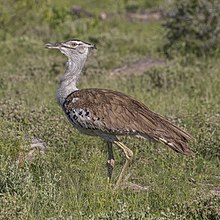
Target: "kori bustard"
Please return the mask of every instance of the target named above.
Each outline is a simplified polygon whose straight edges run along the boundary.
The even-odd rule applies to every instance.
[[[69,41],[57,43],[49,43],[45,45],[48,48],[58,49],[68,58],[65,72],[62,78],[57,93],[57,98],[59,103],[72,125],[81,132],[90,135],[99,136],[107,142],[108,150],[108,161],[107,159],[108,175],[109,181],[111,180],[115,161],[112,146],[114,144],[121,148],[125,155],[125,162],[114,187],[117,188],[123,180],[125,176],[125,172],[133,156],[133,152],[119,140],[119,135],[130,135],[161,142],[168,146],[176,152],[186,155],[190,155],[192,152],[187,145],[191,139],[190,135],[170,122],[160,115],[152,111],[147,107],[133,98],[123,93],[106,89],[89,88],[87,89],[78,89],[76,85],[90,50],[95,48],[95,45],[78,40],[69,40]]]

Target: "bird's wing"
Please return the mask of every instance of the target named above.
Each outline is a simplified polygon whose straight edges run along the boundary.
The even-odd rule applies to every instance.
[[[73,118],[75,124],[77,120],[78,125],[90,129],[100,130],[104,132],[110,132],[112,133],[123,134],[131,132],[133,131],[135,126],[131,126],[133,120],[136,114],[130,111],[127,105],[129,105],[129,97],[123,94],[109,90],[99,89],[83,89],[74,92],[69,95],[66,99],[63,106],[65,111],[69,118]]]
[[[181,129],[174,125],[164,118],[148,109],[145,105],[122,93],[114,91],[102,89],[83,89],[74,92],[68,96],[64,104],[64,110],[69,117],[73,123],[78,123],[79,126],[89,129],[93,129],[108,133],[121,134],[131,134],[140,135],[144,137],[153,139],[162,142],[178,152],[184,153],[185,144],[191,139],[190,135]],[[186,149],[186,154],[188,154]]]

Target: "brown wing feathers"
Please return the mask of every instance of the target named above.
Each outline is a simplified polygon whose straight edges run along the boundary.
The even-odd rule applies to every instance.
[[[188,148],[187,143],[192,139],[190,135],[167,120],[158,114],[153,112],[147,108],[141,103],[135,101],[135,103],[138,107],[136,108],[139,109],[139,118],[141,118],[140,122],[141,126],[140,130],[143,132],[143,136],[147,135],[153,138],[153,139],[163,143],[167,145],[175,151],[183,154],[188,155],[192,154],[192,151]]]
[[[99,118],[103,123],[104,127],[100,127],[97,129],[108,131],[115,132],[119,134],[123,134],[140,135],[146,138],[151,138],[155,140],[163,143],[167,145],[175,151],[184,154],[189,155],[192,153],[187,144],[191,138],[191,136],[158,114],[154,113],[141,103],[130,97],[126,95],[119,92],[109,90],[99,89],[83,89],[74,92],[68,96],[66,100],[64,109],[70,110],[77,108],[87,109],[94,118]],[[74,102],[71,101],[76,98],[79,98]]]

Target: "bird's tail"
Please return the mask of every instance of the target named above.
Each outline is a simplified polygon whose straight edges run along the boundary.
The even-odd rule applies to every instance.
[[[179,153],[190,156],[193,153],[192,150],[188,147],[187,143],[189,143],[180,139],[176,140],[178,139],[172,140],[167,140],[163,138],[159,138],[158,141],[161,141],[159,142],[163,143],[168,146],[176,152]]]
[[[154,132],[150,134],[150,135],[144,132],[141,136],[145,137],[149,136],[156,141],[158,141],[168,146],[172,149],[178,153],[180,153],[186,155],[192,155],[192,151],[188,146],[189,141],[193,139],[192,138],[189,134],[178,127],[163,117],[155,113],[154,112],[154,116],[155,124],[156,124]]]

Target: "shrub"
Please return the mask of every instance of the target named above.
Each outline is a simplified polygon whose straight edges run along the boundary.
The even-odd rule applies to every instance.
[[[197,56],[206,56],[212,54],[218,50],[219,41],[220,35],[220,5],[217,0],[182,0],[180,1],[176,1],[175,5],[175,9],[169,14],[167,19],[164,25],[167,31],[166,33],[167,41],[164,46],[163,49],[165,53],[168,57],[172,57],[178,53],[182,55],[189,54],[193,54]]]
[[[0,3],[1,12],[0,17],[0,24],[1,28],[0,33],[0,39],[4,40],[15,35],[18,36],[29,35],[34,34],[40,36],[50,28],[54,31],[54,28],[62,26],[63,23],[71,19],[71,18],[67,9],[63,7],[59,7],[52,3],[48,0],[44,1],[41,0],[37,1],[33,1],[23,0],[17,1],[10,0],[1,2]]]

